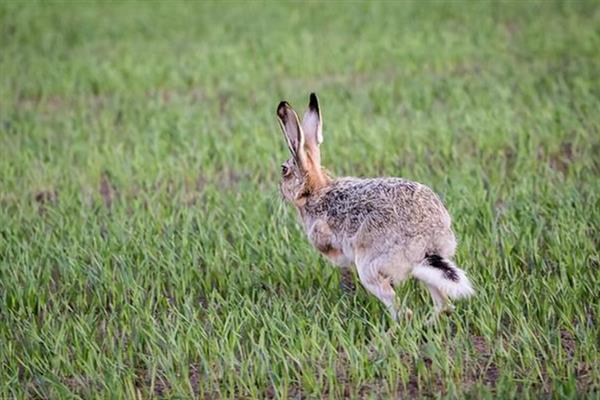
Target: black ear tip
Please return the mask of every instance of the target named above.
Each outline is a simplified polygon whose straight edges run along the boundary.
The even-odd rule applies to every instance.
[[[288,102],[286,101],[281,101],[278,106],[277,109],[277,113],[279,117],[283,119],[284,118],[286,113],[285,110],[290,107]]]
[[[309,108],[313,110],[317,110],[317,112],[319,108],[318,103],[318,99],[315,93],[313,91],[309,96]]]

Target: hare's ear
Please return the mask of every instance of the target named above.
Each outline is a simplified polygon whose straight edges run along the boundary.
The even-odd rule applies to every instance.
[[[322,119],[318,99],[315,93],[310,93],[308,108],[304,115],[302,123],[302,129],[306,137],[305,142],[305,147],[311,158],[318,165],[320,165],[320,154],[319,145],[323,142],[322,131]]]
[[[299,122],[298,116],[292,108],[286,101],[282,101],[277,108],[277,113],[278,119],[289,149],[291,153],[298,163],[299,166],[303,166],[305,161],[305,152],[304,148],[305,144],[305,137]]]

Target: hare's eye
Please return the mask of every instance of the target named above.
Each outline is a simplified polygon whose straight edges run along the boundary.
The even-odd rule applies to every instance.
[[[290,171],[287,165],[283,164],[281,166],[282,172],[282,176],[286,176],[288,175]]]

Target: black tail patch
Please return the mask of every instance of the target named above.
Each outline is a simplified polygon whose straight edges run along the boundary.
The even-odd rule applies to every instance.
[[[454,282],[459,282],[459,277],[457,274],[455,269],[444,259],[438,255],[434,254],[432,255],[426,255],[425,258],[428,263],[431,267],[436,268],[442,270],[444,274],[444,278],[445,278]]]

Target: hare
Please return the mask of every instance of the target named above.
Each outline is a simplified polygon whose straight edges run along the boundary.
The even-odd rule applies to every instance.
[[[413,316],[410,309],[399,310],[395,300],[394,285],[412,276],[425,283],[433,299],[434,305],[433,321],[441,313],[454,310],[448,299],[466,298],[475,292],[464,271],[458,268],[452,261],[457,243],[451,227],[451,218],[441,201],[433,191],[425,185],[400,178],[386,177],[367,179],[351,177],[335,178],[321,166],[320,145],[323,140],[321,115],[317,95],[310,93],[308,108],[301,123],[292,107],[284,100],[278,105],[277,116],[292,157],[282,165],[280,189],[284,199],[295,206],[310,242],[333,263],[343,268],[356,267],[361,284],[387,307],[393,320],[398,320],[399,313],[407,317]]]

